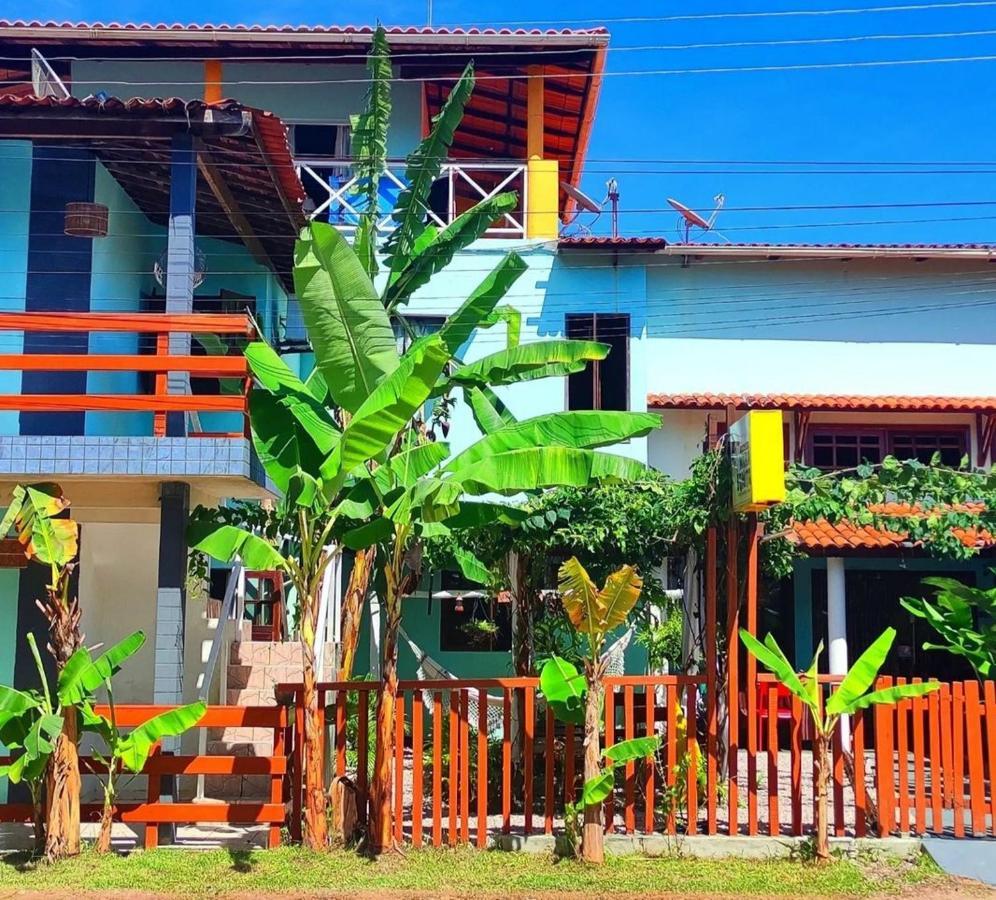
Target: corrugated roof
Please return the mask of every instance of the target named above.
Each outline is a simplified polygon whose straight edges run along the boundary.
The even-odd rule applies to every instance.
[[[859,395],[771,394],[762,393],[752,394],[713,393],[679,394],[650,393],[647,397],[647,406],[656,409],[722,409],[731,405],[738,409],[753,409],[868,412],[988,412],[996,410],[996,396],[927,396]]]
[[[825,519],[813,521],[792,522],[785,536],[788,540],[810,552],[825,553],[830,551],[867,550],[895,550],[907,544],[908,534],[870,525],[855,525],[845,519],[832,523]],[[990,531],[973,528],[957,527],[951,532],[967,546],[982,549],[996,546],[996,539]],[[901,503],[888,503],[871,506],[869,510],[880,516],[901,516],[908,517],[917,513],[919,507]],[[951,508],[956,512],[977,513],[986,508],[980,503],[966,503]]]

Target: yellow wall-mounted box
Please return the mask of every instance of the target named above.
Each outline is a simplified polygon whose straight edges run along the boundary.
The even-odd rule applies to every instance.
[[[785,499],[784,445],[782,415],[780,411],[752,410],[731,425],[728,434],[732,472],[733,509],[738,512],[756,512]]]

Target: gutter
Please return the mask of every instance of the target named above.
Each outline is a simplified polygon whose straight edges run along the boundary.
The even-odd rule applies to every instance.
[[[747,258],[849,259],[854,258],[877,259],[969,259],[987,261],[996,261],[996,248],[944,247],[808,247],[804,245],[764,245],[748,247],[734,247],[722,245],[690,245],[674,243],[654,251],[659,255],[679,257],[689,259],[697,257]]]

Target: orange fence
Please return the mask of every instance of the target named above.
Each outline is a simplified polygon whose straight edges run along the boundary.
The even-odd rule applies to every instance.
[[[172,334],[207,333],[251,336],[253,332],[249,317],[244,314],[81,313],[3,312],[0,316],[0,331],[71,333],[108,332],[145,334],[155,336],[155,354],[96,354],[90,353],[0,354],[0,371],[111,371],[156,374],[153,394],[0,394],[0,410],[43,412],[88,411],[154,412],[154,436],[166,436],[166,412],[245,412],[245,394],[172,394],[168,392],[167,375],[171,372],[186,372],[195,377],[226,377],[247,378],[246,361],[240,353],[227,356],[170,355],[168,337]]]
[[[268,825],[268,846],[274,847],[280,844],[280,830],[285,818],[283,795],[288,762],[284,749],[287,714],[285,707],[255,707],[211,706],[196,728],[253,728],[274,730],[273,755],[262,757],[209,755],[197,756],[170,755],[154,749],[141,773],[147,780],[146,800],[142,802],[119,802],[116,807],[115,821],[144,825],[145,848],[150,848],[158,845],[158,826],[163,823],[184,824],[204,823],[257,824]],[[163,802],[161,794],[162,776],[254,775],[270,777],[270,802]],[[173,708],[167,706],[115,705],[117,726],[124,729],[137,726],[154,716]],[[32,809],[29,803],[0,804],[0,822],[32,821]],[[99,773],[102,764],[84,755],[80,760],[82,772],[92,774]],[[81,812],[86,820],[98,820],[101,810],[100,804],[85,804]],[[109,715],[107,707],[97,706],[97,713]]]
[[[741,694],[738,744],[727,746],[725,724],[705,697],[705,678],[682,676],[623,676],[606,678],[604,746],[649,734],[661,737],[659,753],[616,770],[616,790],[606,802],[606,830],[624,834],[689,834],[804,835],[812,833],[816,816],[816,780],[811,727],[804,708],[766,675],[760,675],[753,703]],[[396,839],[422,845],[487,844],[489,834],[550,834],[562,830],[566,804],[579,795],[583,768],[582,729],[555,721],[532,677],[400,682],[395,729],[394,831]],[[934,695],[855,714],[833,740],[828,796],[831,834],[862,836],[933,832],[960,836],[992,834],[996,810],[996,694],[993,683],[947,683]],[[373,682],[325,683],[319,687],[332,741],[329,748],[331,772],[354,779],[361,818],[365,816],[374,750],[374,715],[380,684]],[[288,722],[287,745],[292,748],[291,829],[301,820],[300,709]],[[290,698],[299,696],[300,685],[279,685],[278,694]],[[828,692],[839,679],[823,678]]]

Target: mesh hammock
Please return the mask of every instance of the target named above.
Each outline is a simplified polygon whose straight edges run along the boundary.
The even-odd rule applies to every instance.
[[[416,673],[418,680],[460,680],[456,676],[426,654],[409,636],[402,627],[399,632],[415,657],[417,666]],[[605,651],[602,658],[607,662],[606,675],[621,675],[624,671],[624,652],[629,645],[636,627],[632,626]],[[489,738],[500,739],[503,734],[504,701],[502,696],[493,696],[483,692],[487,705],[487,729]],[[466,688],[468,709],[468,723],[470,730],[476,733],[479,720],[481,697],[482,691],[474,688]],[[423,702],[427,710],[431,713],[433,704],[432,692],[423,692]],[[449,694],[441,691],[443,709],[449,710]],[[544,706],[541,697],[538,704],[541,710]]]

